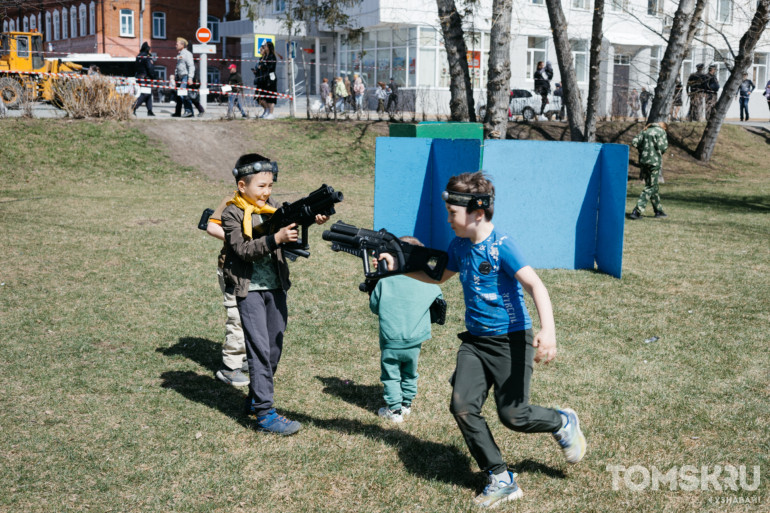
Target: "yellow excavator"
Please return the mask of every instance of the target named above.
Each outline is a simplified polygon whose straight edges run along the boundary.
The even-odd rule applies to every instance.
[[[53,83],[63,78],[52,74],[80,74],[82,65],[56,60],[48,60],[44,58],[42,33],[36,32],[8,32],[0,34],[0,97],[8,108],[16,108],[26,99],[30,101],[41,99],[49,101],[58,107],[59,103]]]

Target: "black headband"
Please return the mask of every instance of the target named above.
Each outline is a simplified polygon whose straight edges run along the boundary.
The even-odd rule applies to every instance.
[[[235,178],[238,179],[251,174],[263,172],[271,172],[273,175],[273,181],[277,183],[278,170],[278,166],[277,162],[260,161],[258,162],[247,164],[233,169],[232,172]]]
[[[470,210],[482,209],[486,210],[492,205],[493,201],[492,197],[488,194],[463,193],[446,190],[442,192],[442,199],[448,204],[466,207]]]

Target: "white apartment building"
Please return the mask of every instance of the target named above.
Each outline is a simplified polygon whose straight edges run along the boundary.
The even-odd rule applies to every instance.
[[[371,91],[378,81],[387,82],[392,76],[401,88],[402,109],[448,114],[449,78],[447,61],[438,20],[436,3],[431,0],[364,0],[350,11],[350,27],[331,31],[329,27],[303,27],[299,34],[292,36],[300,48],[305,48],[305,66],[300,51],[296,56],[296,76],[301,89],[317,94],[321,79],[360,74]],[[670,0],[606,0],[601,64],[602,92],[599,109],[600,115],[627,115],[627,98],[629,90],[654,89],[668,34],[677,4]],[[728,45],[736,52],[740,39],[748,27],[756,7],[756,0],[710,0],[700,28],[681,70],[683,84],[698,63],[716,64],[721,85],[726,82],[731,54]],[[552,61],[555,72],[552,86],[560,80],[549,20],[544,0],[515,0],[513,10],[511,56],[511,88],[533,90],[533,74],[538,61]],[[240,38],[244,62],[242,71],[246,84],[251,77],[249,68],[254,67],[254,34],[275,35],[277,52],[287,59],[286,30],[282,21],[286,7],[285,0],[274,0],[257,21],[244,20],[222,23],[220,30],[223,36]],[[490,31],[492,20],[492,0],[483,0],[474,15],[463,20],[476,99],[484,103]],[[561,0],[572,45],[573,60],[584,101],[587,95],[588,68],[592,18],[592,0]],[[762,120],[770,115],[762,93],[769,76],[770,34],[766,31],[756,49],[750,76],[757,88],[750,101],[751,116]],[[738,104],[735,100],[727,116],[738,118]],[[288,90],[284,65],[279,89]]]

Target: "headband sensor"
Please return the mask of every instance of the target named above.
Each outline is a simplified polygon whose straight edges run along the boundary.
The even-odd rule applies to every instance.
[[[485,194],[462,193],[458,192],[446,190],[442,192],[442,199],[448,204],[466,207],[470,211],[478,209],[488,209],[492,203],[491,195]]]
[[[233,169],[232,172],[235,178],[238,179],[248,175],[263,172],[271,172],[273,175],[273,181],[277,183],[278,171],[278,166],[277,162],[260,161],[244,165]]]

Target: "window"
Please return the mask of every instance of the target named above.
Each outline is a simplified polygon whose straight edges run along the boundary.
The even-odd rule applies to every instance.
[[[273,5],[274,12],[279,13],[285,12],[286,8],[286,4],[285,0],[274,0]]]
[[[717,22],[724,23],[728,24],[732,22],[733,0],[716,0],[716,11],[717,9],[716,18]]]
[[[24,16],[22,20],[23,33],[24,32],[29,32],[29,18],[26,16]]]
[[[528,79],[534,79],[534,74],[537,68],[537,63],[541,61],[545,62],[547,59],[547,38],[541,37],[534,37],[530,36],[528,39],[527,60],[526,77]]]
[[[572,0],[572,7],[576,9],[579,9],[588,10],[590,5],[590,1],[588,0]]]
[[[37,30],[37,19],[35,15],[34,15],[30,17],[30,30],[34,32],[35,31]]]
[[[650,69],[649,76],[652,81],[657,82],[660,70],[660,62],[662,54],[662,47],[658,46],[655,46],[650,48]]]
[[[619,65],[630,65],[630,57],[629,55],[621,54],[615,54],[614,59],[614,64]]]
[[[155,66],[154,70],[157,76],[157,80],[165,81],[167,77],[167,68],[164,66]]]
[[[53,12],[53,40],[59,40],[60,38],[60,18],[59,11],[57,10]]]
[[[68,37],[68,18],[69,18],[67,9],[63,8],[61,12],[61,23],[62,35],[62,39],[67,39]]]
[[[46,11],[45,16],[45,38],[48,42],[53,40],[52,27],[52,22],[51,13]]]
[[[8,20],[4,20],[3,23],[3,32],[7,33],[8,31],[9,33],[9,27]]]
[[[216,17],[212,16],[208,16],[207,23],[207,27],[211,32],[212,36],[211,41],[212,43],[216,43],[220,42],[219,28],[220,24],[220,20]]]
[[[624,11],[628,9],[628,0],[611,0],[610,3],[610,9],[614,12],[620,12]]]
[[[134,18],[133,11],[129,9],[120,9],[120,37],[134,37]]]
[[[152,38],[157,39],[166,39],[166,13],[160,12],[154,12],[152,15]]]
[[[16,41],[17,45],[17,53],[19,57],[29,57],[29,40],[27,36],[17,37]]]
[[[651,16],[657,16],[662,13],[663,7],[663,0],[648,0],[647,14]]]
[[[79,34],[82,38],[87,35],[87,10],[85,4],[81,4],[79,7],[79,20],[80,30]]]
[[[72,38],[78,37],[77,20],[77,11],[75,6],[71,6],[70,11],[70,33]]]
[[[214,68],[207,69],[207,84],[211,85],[212,84],[220,84],[220,70],[214,67]]]
[[[545,4],[545,0],[530,0],[531,4],[535,5],[544,6]]]
[[[96,20],[96,7],[93,1],[89,5],[89,34],[91,35],[95,34]]]
[[[767,54],[761,53],[755,53],[752,69],[751,77],[756,87],[761,88],[766,84],[767,68]]]
[[[12,31],[11,32],[15,31],[15,25],[13,20],[10,20],[8,27],[8,31]]]
[[[589,53],[589,44],[587,40],[572,40],[571,45],[574,65],[576,76],[578,82],[588,82]]]
[[[693,64],[692,49],[688,49],[685,53],[682,63],[681,70],[681,81],[686,84],[688,78],[690,74],[694,71]]]

